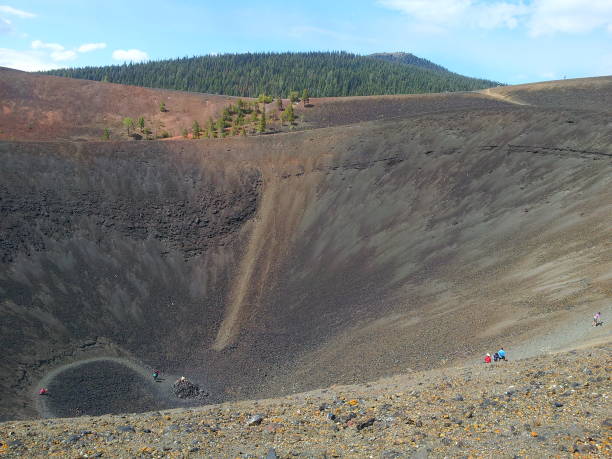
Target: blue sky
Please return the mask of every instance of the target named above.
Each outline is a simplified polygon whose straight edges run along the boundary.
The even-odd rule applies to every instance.
[[[607,75],[612,75],[612,0],[329,0],[209,1],[181,0],[177,1],[55,0],[0,0],[0,65],[25,70],[38,70],[74,66],[119,64],[123,62],[229,52],[343,50],[363,54],[375,52],[406,51],[431,60],[456,72],[512,84],[553,79]]]

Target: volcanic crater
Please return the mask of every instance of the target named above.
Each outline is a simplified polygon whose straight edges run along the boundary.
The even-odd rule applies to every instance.
[[[612,78],[490,90],[482,93],[355,98],[351,100],[311,99],[312,107],[297,110],[303,122],[296,131],[242,138],[158,141],[76,141],[96,130],[94,112],[113,108],[93,103],[75,118],[56,117],[62,125],[24,131],[23,140],[11,140],[11,123],[17,123],[18,85],[48,84],[69,87],[70,100],[83,102],[94,86],[116,98],[125,97],[126,87],[1,70],[1,92],[16,100],[3,99],[0,184],[0,420],[145,411],[187,405],[280,395],[341,383],[363,382],[398,373],[466,362],[493,346],[506,345],[518,358],[589,343],[595,338],[572,330],[576,321],[597,309],[608,311],[612,284],[612,134],[609,104],[582,106],[580,101],[611,99]],[[206,401],[171,398],[168,385],[183,375],[207,390]],[[33,119],[48,108],[42,89],[28,99]],[[166,91],[143,90],[138,104],[155,108]],[[160,369],[163,381],[152,381],[151,369]],[[36,395],[42,386],[50,388],[48,398]],[[608,331],[596,339],[609,340]]]

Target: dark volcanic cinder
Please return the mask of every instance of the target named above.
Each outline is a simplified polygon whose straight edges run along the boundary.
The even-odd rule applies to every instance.
[[[577,326],[595,307],[604,310],[609,293],[612,154],[608,112],[545,108],[517,104],[509,94],[441,95],[425,102],[418,98],[384,110],[376,98],[358,103],[359,119],[369,108],[391,114],[394,118],[270,136],[169,142],[0,142],[0,348],[0,410],[3,419],[159,409],[183,403],[171,396],[171,384],[183,374],[208,394],[211,403],[241,398],[279,395],[339,383],[361,382],[392,374],[453,364],[505,346],[510,360],[607,338],[606,329]],[[51,402],[36,395],[41,385],[49,386]],[[307,121],[322,126],[331,112],[322,108],[320,118]],[[372,417],[355,420],[368,433]],[[153,381],[151,370],[160,369],[162,382]]]

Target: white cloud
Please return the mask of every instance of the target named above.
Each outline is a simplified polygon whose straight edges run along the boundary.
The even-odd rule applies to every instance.
[[[520,19],[529,13],[528,7],[523,4],[516,4],[501,2],[487,5],[488,6],[474,6],[474,11],[470,12],[476,20],[478,26],[487,29],[491,29],[503,27],[513,29],[517,27]]]
[[[47,49],[58,52],[63,50],[65,49],[62,45],[55,43],[45,43],[39,40],[34,40],[31,44],[32,49]]]
[[[454,22],[463,15],[470,6],[472,2],[471,0],[379,0],[380,4],[391,9],[397,10],[416,19],[421,22],[439,24],[446,24]]]
[[[149,59],[149,57],[147,53],[143,51],[137,49],[133,49],[127,50],[118,49],[118,50],[113,51],[112,56],[113,59],[121,61],[132,61],[134,62],[145,61]]]
[[[31,18],[36,16],[31,13],[13,8],[7,5],[0,5],[0,35],[12,34],[16,31],[11,21],[3,16],[8,14],[22,18]]]
[[[533,37],[559,33],[580,34],[602,28],[612,32],[612,0],[490,0],[377,0],[380,5],[400,12],[415,20],[419,25],[440,26],[450,27],[467,25],[487,29],[501,28],[514,29],[523,25]]]
[[[378,0],[381,5],[401,12],[418,21],[421,25],[440,26],[462,26],[469,25],[489,29],[501,27],[512,29],[517,27],[520,17],[528,12],[527,7],[521,2],[517,3],[501,0],[486,2],[482,0]]]
[[[98,49],[102,49],[106,47],[106,43],[90,43],[84,44],[75,50],[66,50],[65,47],[57,43],[46,43],[39,40],[34,40],[31,44],[32,49],[37,50],[51,50],[50,56],[53,61],[63,61],[77,59],[77,51],[83,53],[92,51]]]
[[[64,50],[60,51],[55,51],[50,54],[51,58],[55,61],[61,61],[72,60],[76,58],[77,56],[76,52],[75,52],[71,50]]]
[[[35,17],[35,15],[31,13],[22,10],[16,9],[10,6],[6,5],[0,5],[0,12],[2,13],[9,14],[22,18],[31,18]]]
[[[528,25],[530,35],[534,36],[551,35],[558,33],[580,34],[589,32],[595,29],[604,28],[612,31],[612,1],[608,0],[535,0],[531,6],[532,12]]]
[[[14,30],[11,21],[7,19],[0,17],[0,34],[7,34],[13,31]]]
[[[46,43],[39,40],[34,40],[31,44],[32,49],[37,50],[49,50],[51,51],[49,55],[53,61],[63,61],[72,60],[77,57],[77,53],[73,50],[66,50],[65,47],[57,43]]]
[[[82,45],[76,50],[81,53],[90,52],[95,50],[102,49],[106,48],[107,44],[105,43],[87,43]]]
[[[4,48],[0,48],[0,66],[26,71],[37,71],[48,70],[59,67],[48,61],[43,53],[36,51],[18,51]]]

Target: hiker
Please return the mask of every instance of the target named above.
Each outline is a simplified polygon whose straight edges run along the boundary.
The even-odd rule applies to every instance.
[[[602,313],[598,312],[594,314],[593,319],[593,327],[595,327],[601,324],[603,322],[600,322],[601,314]]]
[[[491,357],[489,353],[487,353],[484,360],[486,364],[487,363],[491,363]]]
[[[48,395],[48,389],[46,388],[41,388],[39,391],[39,395]]]
[[[497,353],[499,357],[500,360],[506,360],[506,353],[504,349],[502,347]]]
[[[493,358],[494,362],[498,362],[496,361],[500,360],[500,357],[498,352],[496,352],[495,354],[494,352]]]
[[[159,370],[154,370],[152,375],[154,380],[157,381],[157,380],[159,376]]]

